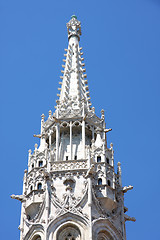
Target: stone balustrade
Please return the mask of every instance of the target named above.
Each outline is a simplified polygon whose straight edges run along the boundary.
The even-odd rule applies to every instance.
[[[82,169],[86,169],[88,168],[87,164],[87,160],[69,160],[67,161],[63,161],[51,163],[51,171],[58,171],[73,170]]]

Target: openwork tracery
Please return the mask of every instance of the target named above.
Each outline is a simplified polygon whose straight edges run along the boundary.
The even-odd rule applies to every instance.
[[[69,226],[67,227],[63,229],[61,229],[63,230],[59,232],[57,240],[79,240],[81,239],[80,232],[78,228],[74,226]]]

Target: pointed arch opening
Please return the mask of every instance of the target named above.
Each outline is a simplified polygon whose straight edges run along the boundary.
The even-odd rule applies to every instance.
[[[42,240],[40,236],[41,235],[38,235],[34,236],[32,240]]]
[[[97,156],[97,163],[101,162],[101,156]]]
[[[107,181],[108,186],[111,186],[111,182],[112,181],[108,180]]]
[[[42,188],[42,184],[40,183],[38,183],[37,188],[39,190],[43,189]]]
[[[98,233],[98,237],[97,240],[113,240],[112,236],[108,233],[110,232],[105,231],[101,231]]]
[[[98,178],[98,185],[102,185],[102,178]]]
[[[81,235],[80,231],[77,226],[73,225],[66,225],[59,229],[59,231],[58,231],[56,240],[81,240]]]

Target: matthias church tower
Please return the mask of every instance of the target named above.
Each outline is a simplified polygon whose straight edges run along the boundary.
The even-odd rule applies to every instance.
[[[36,145],[33,153],[29,149],[28,164],[28,170],[24,170],[23,189],[23,195],[12,195],[11,197],[22,202],[20,229],[20,240],[126,240],[125,222],[128,220],[135,221],[135,219],[126,215],[127,208],[124,205],[124,193],[133,188],[133,186],[123,187],[121,179],[121,166],[120,162],[115,173],[113,144],[107,147],[106,134],[112,130],[106,128],[104,111],[102,109],[100,119],[95,113],[95,109],[91,105],[88,84],[82,49],[79,44],[81,33],[81,25],[76,16],[72,16],[71,20],[67,23],[68,37],[69,44],[64,55],[65,56],[62,73],[59,90],[58,99],[56,102],[56,109],[54,113],[50,111],[47,119],[42,113],[41,120],[41,133],[33,136],[40,138],[40,146]]]

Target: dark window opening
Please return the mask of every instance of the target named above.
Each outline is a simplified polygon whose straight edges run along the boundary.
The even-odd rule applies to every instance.
[[[98,180],[98,185],[102,185],[102,179],[100,177]]]
[[[74,158],[74,160],[77,160],[77,154]]]
[[[68,160],[68,156],[66,156],[66,160]]]
[[[50,138],[46,139],[47,147],[48,149],[49,147],[49,139]]]
[[[32,168],[34,168],[34,162],[32,165]]]
[[[30,189],[31,192],[33,190],[33,186],[31,186]]]
[[[41,240],[41,237],[39,235],[34,239],[37,240]]]
[[[39,167],[42,167],[43,165],[43,161],[39,161]]]
[[[106,158],[107,163],[109,164],[109,158]]]
[[[67,123],[63,123],[62,125],[63,127],[67,127]]]
[[[30,215],[27,215],[27,219],[30,220],[31,219]]]
[[[111,186],[111,184],[110,180],[107,180],[108,187],[109,186]]]
[[[79,122],[77,122],[76,121],[75,126],[79,126]]]
[[[101,162],[101,156],[97,156],[97,162]]]
[[[40,183],[38,183],[38,188],[37,186],[38,190],[40,190],[42,189],[42,184]]]

